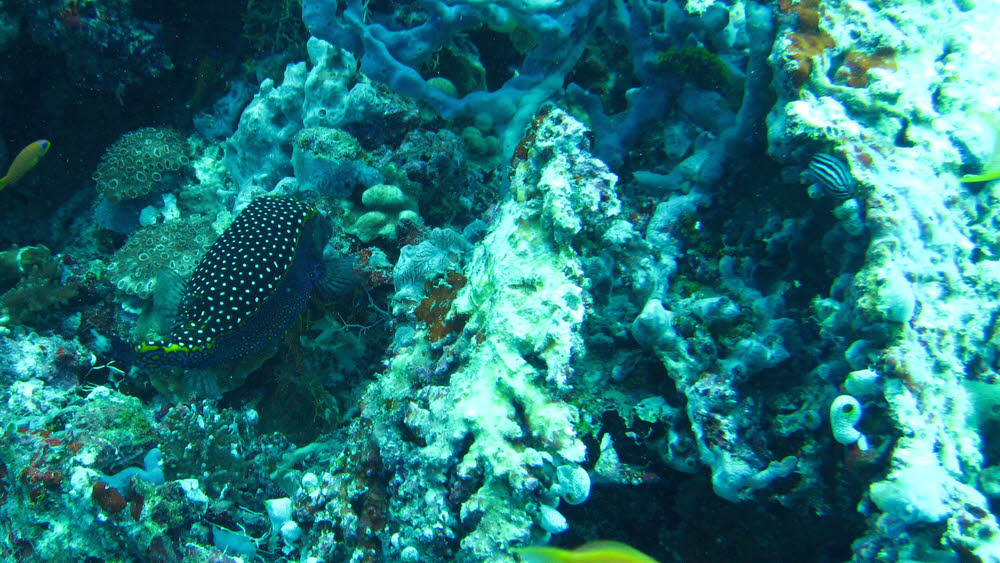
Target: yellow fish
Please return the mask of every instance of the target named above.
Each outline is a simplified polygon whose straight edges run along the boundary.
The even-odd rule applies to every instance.
[[[51,144],[48,140],[41,139],[30,144],[20,151],[11,164],[5,176],[0,179],[0,190],[4,189],[7,185],[15,183],[26,173],[35,166],[49,149]]]
[[[520,558],[523,563],[658,563],[654,559],[625,544],[614,541],[591,541],[573,550],[567,550],[550,547],[535,547],[517,548],[513,550]]]
[[[1000,179],[1000,170],[992,170],[979,175],[965,175],[960,178],[960,182],[965,183],[971,183],[991,181],[993,180]]]
[[[983,121],[992,146],[992,152],[981,173],[977,175],[964,175],[958,180],[963,183],[972,183],[985,182],[1000,179],[1000,123],[993,114],[975,111],[974,115]]]

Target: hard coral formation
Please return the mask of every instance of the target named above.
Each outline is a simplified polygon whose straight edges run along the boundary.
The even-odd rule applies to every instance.
[[[7,337],[0,340],[0,354],[8,360],[0,364],[0,382],[7,387],[17,381],[25,382],[34,380],[43,382],[53,389],[73,389],[93,365],[95,360],[90,351],[74,339],[69,339],[56,335],[40,335],[36,333],[16,338]]]
[[[397,186],[385,184],[376,184],[365,190],[361,195],[361,202],[363,211],[346,231],[358,237],[361,242],[367,244],[378,238],[396,240],[397,232],[409,226],[420,229],[424,224],[418,213],[415,199],[407,195]]]
[[[291,160],[294,174],[300,191],[313,190],[321,194],[342,198],[350,197],[359,186],[371,186],[381,182],[383,176],[376,169],[366,163],[369,158],[355,138],[345,131],[336,128],[318,127],[312,127],[301,130],[295,137]]]
[[[256,433],[256,413],[220,409],[209,403],[164,407],[158,415],[136,400],[104,387],[94,388],[86,398],[71,393],[58,400],[38,381],[16,382],[3,391],[5,432],[0,438],[0,500],[0,508],[16,525],[18,539],[28,545],[39,560],[83,559],[87,557],[143,559],[150,552],[182,552],[166,532],[199,529],[209,512],[224,515],[229,501],[210,500],[201,487],[206,486],[215,500],[224,491],[237,504],[248,506],[255,494],[278,495],[278,488],[245,490],[235,485],[250,475],[265,481],[267,467],[275,467],[280,453],[288,452],[288,445]],[[255,536],[264,536],[267,520],[240,523]],[[41,527],[27,524],[38,518],[66,525]],[[161,444],[164,466],[159,465],[160,451],[150,445]],[[196,533],[211,551],[212,541]],[[16,479],[18,483],[7,490],[3,485]],[[32,421],[30,426],[13,424],[18,421]]]
[[[346,528],[350,521],[334,513],[338,486],[348,478],[339,471],[317,493],[322,517],[334,521],[333,534],[342,529],[350,547],[398,560],[406,548],[426,559],[468,561],[507,560],[505,545],[546,535],[544,512],[556,510],[559,500],[546,492],[556,481],[556,467],[583,463],[585,449],[578,433],[579,411],[559,398],[574,381],[570,361],[581,348],[579,329],[588,297],[579,280],[580,258],[576,253],[555,243],[560,240],[586,246],[606,228],[619,210],[612,177],[603,165],[587,154],[583,127],[563,112],[554,110],[541,124],[531,163],[521,167],[512,189],[526,198],[504,202],[484,241],[475,247],[461,274],[452,270],[420,306],[414,302],[415,320],[424,320],[406,341],[400,341],[388,369],[365,394],[359,428],[375,426],[361,435],[374,437],[376,442],[351,448],[376,448],[380,455],[377,474],[394,475],[387,488],[389,503],[377,506],[385,525],[397,530],[397,542],[378,541],[372,548]],[[382,415],[387,401],[400,413],[402,428]],[[425,380],[421,373],[436,362],[439,373]],[[547,507],[539,512],[528,507],[535,502]],[[459,552],[452,545],[452,536],[461,543]]]
[[[397,150],[392,153],[390,161],[405,179],[399,185],[415,196],[423,219],[431,226],[441,226],[479,216],[496,200],[495,186],[488,178],[492,165],[481,167],[472,162],[462,138],[447,128],[435,131],[415,130],[406,135]]]
[[[838,14],[823,24],[836,37],[864,37],[856,52],[887,58],[868,60],[862,55],[845,56],[844,69],[814,75],[801,99],[787,94],[777,104],[769,119],[769,153],[787,162],[805,160],[796,154],[807,144],[833,143],[860,165],[851,167],[861,184],[868,184],[863,227],[870,237],[858,272],[833,284],[830,298],[815,301],[825,331],[849,343],[843,355],[852,370],[871,369],[880,376],[858,428],[877,451],[882,443],[887,464],[852,492],[868,522],[864,532],[851,544],[855,559],[967,556],[982,561],[996,559],[998,525],[983,494],[969,487],[987,464],[996,464],[996,450],[980,441],[989,434],[968,425],[969,402],[989,401],[993,386],[981,387],[968,381],[996,381],[994,354],[992,319],[996,304],[987,296],[998,283],[995,274],[985,272],[975,254],[994,246],[995,230],[972,227],[985,219],[977,202],[982,197],[963,189],[956,180],[968,142],[975,145],[962,104],[979,99],[985,70],[997,63],[982,60],[988,34],[969,33],[981,18],[950,2],[936,3],[933,11],[910,12],[904,2],[887,2],[878,10],[852,9],[850,4],[828,3]],[[891,433],[869,416],[884,416],[896,431]],[[925,29],[939,29],[938,42],[927,43]],[[865,457],[850,453],[851,464],[864,464]],[[900,20],[884,17],[885,13],[908,14]],[[956,313],[962,318],[957,325],[947,319]]]
[[[37,323],[41,317],[50,316],[55,311],[66,306],[81,293],[82,287],[94,281],[93,273],[87,274],[92,277],[68,276],[60,257],[54,257],[46,246],[27,246],[22,248],[14,248],[0,253],[0,291],[4,291],[0,298],[0,311],[6,320],[18,323]]]

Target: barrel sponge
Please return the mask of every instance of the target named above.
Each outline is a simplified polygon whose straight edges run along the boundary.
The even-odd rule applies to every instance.
[[[149,127],[127,133],[120,137],[104,154],[93,177],[97,190],[111,201],[132,200],[159,191],[164,175],[170,172],[176,172],[190,163],[190,147],[185,137],[175,130]]]
[[[164,268],[172,270],[185,279],[191,274],[207,250],[217,237],[209,219],[198,216],[149,226],[136,231],[112,257],[108,266],[108,275],[111,282],[121,292],[143,298],[151,297],[155,287],[157,273]]]

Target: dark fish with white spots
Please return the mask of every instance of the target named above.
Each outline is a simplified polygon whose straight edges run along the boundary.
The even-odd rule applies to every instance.
[[[349,276],[342,264],[323,261],[323,248],[330,235],[330,222],[312,206],[290,198],[268,196],[259,198],[250,203],[210,248],[180,292],[176,321],[168,337],[161,341],[140,343],[133,348],[139,367],[167,367],[204,368],[246,360],[271,348],[284,336],[303,312],[314,291],[342,287]]]

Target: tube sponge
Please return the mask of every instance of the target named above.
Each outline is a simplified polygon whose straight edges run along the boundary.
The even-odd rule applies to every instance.
[[[497,127],[506,154],[511,154],[539,106],[562,88],[564,80],[583,53],[586,42],[605,11],[606,3],[597,0],[526,2],[521,1],[489,2],[474,0],[431,1],[415,3],[386,3],[392,10],[372,17],[377,5],[364,1],[303,0],[302,19],[312,35],[352,52],[359,61],[364,74],[402,94],[423,100],[448,119],[463,115],[488,115]],[[464,31],[484,24],[499,35],[531,35],[534,40],[513,76],[494,89],[471,91],[459,99],[441,91],[417,70]]]
[[[110,476],[99,473],[101,480],[118,491],[126,500],[130,498],[130,484],[133,477],[137,477],[150,483],[159,485],[165,483],[165,478],[161,464],[162,454],[159,448],[152,448],[144,457],[143,468],[131,467],[122,470],[115,474]]]
[[[862,451],[867,451],[868,445],[865,435],[858,431],[855,427],[862,417],[862,406],[857,399],[849,395],[840,395],[834,399],[830,407],[830,417],[833,436],[837,442],[844,445],[857,444]]]

